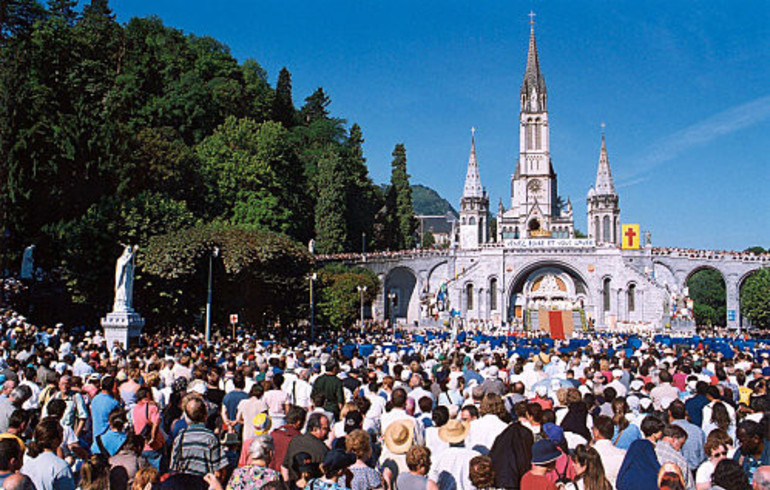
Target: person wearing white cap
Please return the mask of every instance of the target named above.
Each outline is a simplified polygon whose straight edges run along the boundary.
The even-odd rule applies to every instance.
[[[607,386],[614,388],[618,397],[625,397],[627,393],[627,389],[621,380],[623,376],[623,370],[618,368],[617,368],[612,371],[612,380]]]

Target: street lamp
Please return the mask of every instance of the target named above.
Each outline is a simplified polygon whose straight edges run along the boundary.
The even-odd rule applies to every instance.
[[[314,311],[313,288],[313,281],[317,279],[317,273],[313,273],[308,276],[309,280],[310,287],[309,292],[310,314],[311,334],[311,342],[314,341]]]
[[[367,290],[367,286],[362,286],[358,285],[357,289],[360,294],[360,308],[361,330],[361,334],[364,335],[364,294]]]
[[[366,252],[366,233],[364,232],[362,232],[362,259],[365,260]]]
[[[390,303],[390,313],[391,321],[393,332],[393,342],[395,342],[396,331],[395,314],[395,303],[397,296],[395,292],[389,292],[388,296]]]
[[[211,314],[212,292],[213,261],[214,258],[218,257],[220,250],[216,245],[209,256],[209,269],[208,280],[207,301],[206,308],[205,331],[205,337],[207,345],[210,341],[211,333]]]

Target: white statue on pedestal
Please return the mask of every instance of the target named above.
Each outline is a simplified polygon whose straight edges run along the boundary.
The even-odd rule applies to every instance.
[[[25,248],[22,262],[20,276],[21,279],[32,279],[33,275],[34,267],[34,259],[33,254],[35,245],[31,245]]]
[[[134,264],[133,260],[136,252],[138,250],[138,246],[131,247],[130,245],[125,247],[123,254],[118,259],[116,263],[115,282],[115,295],[113,307],[113,312],[129,312],[133,311],[132,306],[134,272]]]

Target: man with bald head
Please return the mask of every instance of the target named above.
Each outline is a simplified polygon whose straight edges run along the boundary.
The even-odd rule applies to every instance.
[[[753,490],[770,490],[770,466],[765,465],[758,468],[757,469],[754,474],[753,485]]]
[[[16,473],[9,476],[3,481],[2,488],[5,490],[35,490],[35,486],[32,480],[26,475],[20,473]]]

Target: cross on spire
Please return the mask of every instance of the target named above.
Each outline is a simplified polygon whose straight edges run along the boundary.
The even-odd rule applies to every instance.
[[[534,26],[535,23],[534,18],[536,15],[532,10],[528,15],[530,18],[530,25],[533,26]]]
[[[472,126],[471,130],[472,136],[473,138],[475,135],[476,130],[475,126]]]
[[[601,124],[602,134],[604,134],[606,125],[603,121]]]

